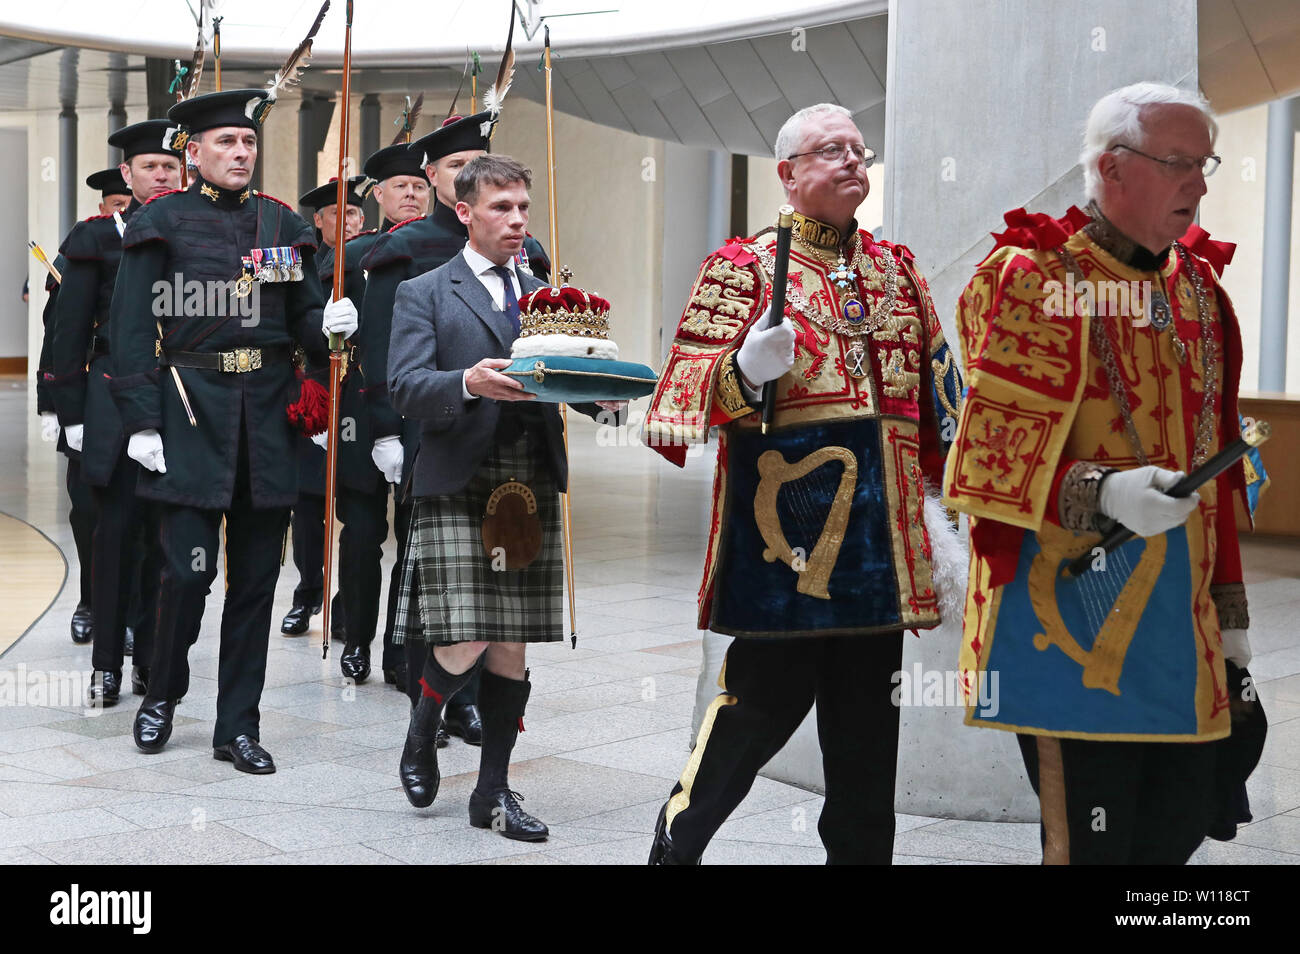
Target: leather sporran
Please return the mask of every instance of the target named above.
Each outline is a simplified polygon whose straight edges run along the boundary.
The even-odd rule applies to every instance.
[[[481,530],[485,550],[494,570],[504,569],[511,571],[524,569],[536,559],[542,549],[542,529],[535,496],[529,487],[519,481],[509,481],[494,489],[487,504]]]

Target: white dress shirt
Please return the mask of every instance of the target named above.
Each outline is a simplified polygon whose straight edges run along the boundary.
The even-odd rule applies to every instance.
[[[468,265],[488,293],[498,311],[504,311],[505,289],[503,279],[493,270],[497,265],[475,250],[467,242],[462,253]],[[517,301],[521,296],[521,288],[515,266],[513,256],[504,266],[509,272]],[[463,374],[462,381],[463,396],[467,402],[478,398],[469,392]]]

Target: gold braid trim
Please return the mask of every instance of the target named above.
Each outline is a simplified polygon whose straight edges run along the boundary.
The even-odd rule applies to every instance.
[[[735,366],[735,351],[731,351],[723,358],[719,366],[715,396],[723,410],[733,419],[753,413],[755,409],[748,402],[740,385],[738,373]]]

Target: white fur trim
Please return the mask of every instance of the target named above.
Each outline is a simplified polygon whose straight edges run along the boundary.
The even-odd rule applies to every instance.
[[[932,582],[938,598],[941,620],[945,623],[955,623],[960,627],[965,604],[969,573],[969,529],[966,515],[961,515],[958,526],[954,529],[938,497],[927,496],[924,509],[925,524],[931,547]]]
[[[512,345],[511,354],[512,358],[542,357],[549,356],[584,357],[611,360],[618,360],[618,345],[612,341],[604,339],[586,338],[557,334],[550,334],[517,338]]]

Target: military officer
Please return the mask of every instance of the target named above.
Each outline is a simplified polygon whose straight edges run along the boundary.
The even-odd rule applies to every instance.
[[[344,676],[359,682],[370,676],[370,647],[377,630],[382,580],[381,565],[383,544],[388,534],[388,485],[372,460],[369,417],[366,401],[367,385],[361,366],[360,330],[349,343],[348,368],[340,404],[336,509],[343,528],[340,534],[340,592],[348,625],[340,667]],[[383,218],[379,228],[362,234],[346,245],[344,287],[346,296],[360,308],[368,285],[361,263],[376,241],[396,223],[418,217],[428,210],[429,182],[419,161],[411,159],[405,142],[380,149],[365,160],[362,171],[370,181]],[[386,682],[406,691],[405,664],[401,651],[391,645],[391,623],[385,627],[382,667]],[[319,263],[323,280],[333,281],[334,259],[332,252]],[[407,512],[399,507],[394,516],[402,522]]]
[[[304,396],[286,413],[286,403],[299,394],[293,363],[294,346],[303,348],[309,371],[321,376],[328,360],[325,333],[351,334],[356,328],[355,308],[345,299],[326,305],[315,265],[315,245],[310,226],[286,204],[250,189],[261,125],[270,104],[265,89],[209,93],[177,103],[169,112],[197,172],[189,189],[155,196],[129,222],[112,314],[110,343],[116,372],[110,385],[129,438],[127,454],[143,466],[136,493],[159,504],[159,535],[163,561],[150,683],[134,724],[135,743],[144,753],[160,752],[170,736],[176,699],[189,687],[188,648],[198,638],[207,594],[216,575],[220,527],[225,519],[225,582],[216,720],[212,738],[215,758],[232,762],[241,771],[262,775],[276,771],[272,756],[260,745],[259,710],[281,543],[298,492],[292,416],[320,400],[321,387],[309,377],[300,385]]]
[[[65,482],[70,502],[69,521],[72,528],[79,566],[79,600],[71,621],[71,636],[74,643],[85,644],[93,640],[92,595],[93,536],[97,517],[97,507],[93,491],[83,479],[80,446],[72,447],[61,427],[53,393],[54,378],[53,353],[59,283],[50,275],[46,279],[47,302],[43,312],[43,339],[37,374],[38,412],[42,419],[42,436],[44,440],[57,443],[57,447],[68,459]],[[86,185],[101,193],[98,218],[109,217],[115,212],[126,208],[130,201],[131,191],[117,168],[98,171],[86,179]],[[68,265],[66,259],[60,252],[53,264],[61,276]]]
[[[139,623],[134,632],[140,651],[133,664],[132,683],[135,694],[144,694],[151,643],[152,612],[157,578],[151,507],[134,496],[139,465],[127,457],[121,423],[107,384],[112,367],[109,345],[109,311],[122,250],[121,233],[126,223],[147,200],[180,185],[180,150],[164,149],[163,140],[171,125],[161,118],[128,126],[109,136],[109,144],[124,150],[122,166],[99,175],[122,181],[130,191],[126,208],[91,218],[74,226],[60,249],[67,262],[56,309],[52,348],[51,392],[68,445],[81,452],[82,476],[96,497],[98,516],[93,539],[92,603],[94,623],[93,673],[89,704],[111,706],[119,700],[129,607],[137,587],[145,589]]]
[[[294,507],[291,522],[294,561],[299,577],[291,609],[282,621],[281,632],[286,635],[300,635],[308,631],[311,617],[320,611],[324,592],[323,572],[325,485],[325,431],[313,438],[300,435],[298,442],[299,476],[299,498]],[[317,256],[317,267],[327,298],[332,284],[332,252],[337,233],[337,180],[330,181],[300,196],[299,205],[311,210],[320,250]],[[350,178],[346,189],[345,242],[360,233],[363,222],[362,204],[368,181],[364,175]],[[341,600],[336,592],[331,610],[331,628],[334,639],[341,636],[344,624]]]

